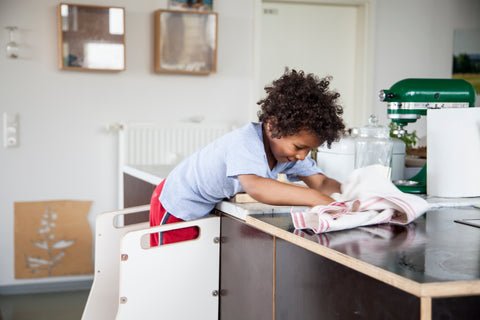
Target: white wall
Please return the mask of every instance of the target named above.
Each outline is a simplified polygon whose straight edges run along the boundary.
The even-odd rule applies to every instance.
[[[95,0],[96,5],[117,5],[126,7],[127,71],[119,73],[102,73],[63,71],[57,69],[56,7],[58,0],[0,0],[0,45],[5,46],[8,35],[4,27],[8,25],[19,26],[19,41],[22,45],[20,59],[13,61],[0,52],[0,112],[17,112],[20,116],[20,147],[15,149],[0,148],[0,264],[0,286],[36,283],[53,279],[17,281],[13,277],[13,202],[69,199],[94,201],[90,216],[91,221],[99,212],[116,209],[116,140],[114,135],[105,132],[104,125],[118,120],[141,121],[156,119],[178,120],[194,116],[204,116],[206,121],[224,121],[245,122],[254,107],[252,98],[253,68],[253,1],[214,0],[219,17],[218,74],[205,76],[153,74],[153,10],[167,7],[167,0],[143,0],[131,1]],[[459,28],[480,28],[480,0],[371,0],[376,6],[376,40],[374,80],[374,92],[370,93],[376,97],[380,89],[388,88],[397,81],[409,77],[451,77],[451,69],[453,46],[453,30]],[[386,120],[386,106],[376,101],[375,112]],[[93,3],[90,1],[78,0],[74,3]]]
[[[371,94],[377,96],[380,89],[388,89],[396,82],[405,78],[452,78],[453,50],[453,37],[455,29],[480,29],[480,1],[476,0],[376,0],[376,43],[374,92]],[[406,127],[409,132],[416,130],[420,137],[426,136],[426,118],[422,117],[419,121]],[[375,106],[376,114],[381,116],[382,122],[387,123],[387,117],[386,104],[381,102],[377,98]]]
[[[98,213],[117,209],[116,134],[106,132],[105,125],[120,120],[129,121],[180,120],[202,115],[206,121],[225,121],[241,123],[248,121],[248,109],[251,104],[253,25],[252,20],[253,3],[246,1],[216,1],[215,9],[219,14],[218,49],[218,73],[206,76],[165,74],[153,73],[153,11],[167,7],[167,0],[147,0],[127,1],[97,0],[93,1],[77,0],[73,3],[124,6],[126,10],[126,71],[117,73],[58,70],[57,53],[56,7],[59,1],[49,0],[0,0],[0,115],[4,112],[18,113],[20,120],[20,144],[18,148],[6,149],[0,144],[0,286],[66,280],[62,278],[19,281],[14,279],[14,216],[13,203],[19,201],[36,201],[69,199],[94,201],[88,220],[92,223]],[[4,27],[10,25],[18,26],[17,39],[21,46],[20,59],[6,59],[4,47],[8,40],[8,34]]]

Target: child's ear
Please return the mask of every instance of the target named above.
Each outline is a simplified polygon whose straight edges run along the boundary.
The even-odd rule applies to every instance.
[[[266,124],[266,129],[269,134],[271,131],[271,126],[270,121],[267,121]]]
[[[271,125],[273,118],[274,117],[271,117],[265,122],[266,126],[267,132],[271,133],[272,129],[272,123]]]
[[[272,125],[270,121],[266,122],[265,126],[267,135],[268,137],[272,137]]]

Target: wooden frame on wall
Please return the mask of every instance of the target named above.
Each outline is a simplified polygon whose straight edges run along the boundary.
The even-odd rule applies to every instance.
[[[207,74],[216,73],[217,55],[218,14],[213,12],[185,11],[171,10],[157,10],[154,17],[155,23],[155,34],[154,71],[159,72],[187,73],[196,74]]]
[[[76,70],[124,71],[126,69],[125,58],[125,9],[121,7],[112,7],[83,5],[60,3],[57,8],[58,26],[58,48],[59,52],[58,61],[60,69]]]

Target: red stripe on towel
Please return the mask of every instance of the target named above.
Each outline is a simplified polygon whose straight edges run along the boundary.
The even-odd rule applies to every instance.
[[[370,199],[366,201],[366,203],[362,201],[362,204],[360,209],[358,210],[363,211],[369,207],[375,204],[384,200],[384,198],[380,197],[373,197],[375,198],[370,198]]]
[[[300,226],[298,220],[298,216],[297,218],[298,213],[297,212],[293,212],[292,210],[292,215],[294,219],[293,220],[295,227],[296,228],[300,229]]]
[[[415,211],[411,205],[403,199],[395,197],[389,197],[391,201],[395,203],[405,210],[405,212],[407,215],[408,219],[407,219],[408,221],[413,218],[415,217]]]
[[[302,212],[300,215],[300,217],[303,229],[304,227],[305,229],[306,225],[303,214]]]
[[[324,234],[319,234],[318,237],[319,243],[324,246],[328,247],[330,246],[330,242],[328,236],[327,236]]]
[[[327,220],[325,219],[319,219],[320,225],[320,232],[324,232],[328,230],[330,226]],[[317,232],[316,230],[315,232]]]

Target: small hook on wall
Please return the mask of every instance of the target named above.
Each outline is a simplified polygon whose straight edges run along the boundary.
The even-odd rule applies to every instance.
[[[7,26],[6,29],[8,30],[9,34],[9,41],[6,45],[6,49],[7,57],[12,58],[18,58],[19,54],[19,47],[17,43],[18,42],[15,42],[14,34],[17,29],[18,31],[18,27],[14,26]]]

